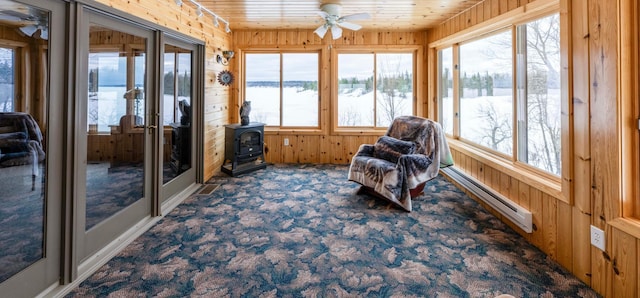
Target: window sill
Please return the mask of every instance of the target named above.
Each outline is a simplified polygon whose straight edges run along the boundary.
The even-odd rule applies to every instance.
[[[385,134],[387,130],[387,128],[376,129],[372,128],[334,128],[333,130],[333,134],[336,135],[366,135],[381,136]]]
[[[317,128],[287,128],[271,127],[265,126],[264,131],[265,135],[320,135],[324,134],[324,130]]]
[[[479,161],[486,165],[499,170],[510,176],[515,178],[563,202],[570,204],[570,200],[562,194],[561,183],[560,178],[551,178],[532,171],[526,167],[518,165],[511,161],[498,157],[458,140],[447,138],[447,142],[451,148],[459,151]],[[454,159],[454,163],[459,162]]]
[[[608,222],[611,226],[636,238],[640,240],[640,220],[633,218],[628,218],[620,217],[612,220]]]

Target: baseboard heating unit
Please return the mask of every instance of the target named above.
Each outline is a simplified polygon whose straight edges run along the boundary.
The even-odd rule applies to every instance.
[[[486,186],[474,178],[466,174],[460,170],[452,166],[441,169],[445,174],[482,200],[500,213],[526,232],[528,233],[532,233],[532,213],[500,194],[496,191]]]

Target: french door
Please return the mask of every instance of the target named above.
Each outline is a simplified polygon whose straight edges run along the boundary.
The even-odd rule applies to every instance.
[[[56,284],[60,278],[61,235],[63,199],[63,162],[65,158],[63,129],[65,125],[64,108],[68,103],[65,91],[64,71],[65,67],[67,31],[65,27],[66,12],[64,1],[17,0],[3,0],[0,24],[0,186],[0,297],[33,297],[46,288]]]
[[[153,30],[84,7],[79,18],[80,22],[78,39],[81,43],[78,74],[84,84],[79,84],[77,143],[78,165],[76,184],[77,198],[77,261],[81,263],[146,218],[152,216],[155,181],[155,158],[158,154],[157,142],[158,134],[158,112],[153,74],[158,70],[152,58],[157,56],[155,49],[156,36]]]
[[[200,97],[200,84],[201,80],[196,78],[202,75],[200,64],[205,63],[200,60],[202,47],[164,34],[163,38],[162,71],[161,121],[164,128],[161,159],[158,163],[162,165],[162,203],[166,204],[168,200],[195,183],[196,179],[196,166],[194,162],[196,155],[194,126],[198,104],[194,99]]]

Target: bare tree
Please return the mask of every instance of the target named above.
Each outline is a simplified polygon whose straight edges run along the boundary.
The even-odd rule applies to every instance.
[[[480,106],[479,110],[480,118],[487,124],[483,126],[483,133],[481,133],[481,144],[495,150],[500,150],[506,148],[510,148],[510,144],[505,144],[505,142],[510,142],[512,139],[512,128],[510,119],[503,117],[497,112],[494,103],[488,103],[490,104]]]
[[[405,102],[402,99],[406,98],[406,94],[410,91],[412,84],[411,79],[408,73],[403,73],[402,62],[400,57],[385,56],[385,59],[379,59],[378,78],[376,82],[376,87],[380,95],[377,99],[378,111],[377,115],[378,123],[391,123],[404,109]]]
[[[527,117],[525,120],[526,136],[519,135],[519,141],[526,140],[527,146],[519,147],[523,154],[526,162],[540,168],[556,174],[560,174],[561,162],[561,131],[558,96],[550,97],[549,90],[560,88],[559,67],[560,38],[559,31],[559,18],[557,14],[525,24],[527,25],[518,29],[518,34],[525,34],[525,48],[518,51],[526,54],[526,107],[517,107]],[[480,108],[479,112],[490,127],[484,131],[482,138],[485,144],[494,149],[509,136],[511,127],[505,120],[498,119],[493,106]],[[514,43],[510,35],[500,35],[499,37],[492,39],[491,45],[484,50],[485,55],[495,60],[512,63],[511,51],[503,51],[504,48],[511,48]],[[505,131],[508,125],[509,133]]]
[[[351,107],[350,107],[341,112],[339,116],[338,123],[339,126],[356,126],[361,125],[362,121],[361,120],[361,112]]]

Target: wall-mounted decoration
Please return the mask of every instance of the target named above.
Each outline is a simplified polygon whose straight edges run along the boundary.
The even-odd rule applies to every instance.
[[[234,51],[228,50],[226,51],[222,51],[222,55],[218,54],[216,56],[216,60],[217,62],[226,66],[234,55]]]
[[[217,78],[219,83],[224,86],[228,86],[232,84],[234,80],[234,76],[231,72],[227,70],[224,70],[219,73]]]

